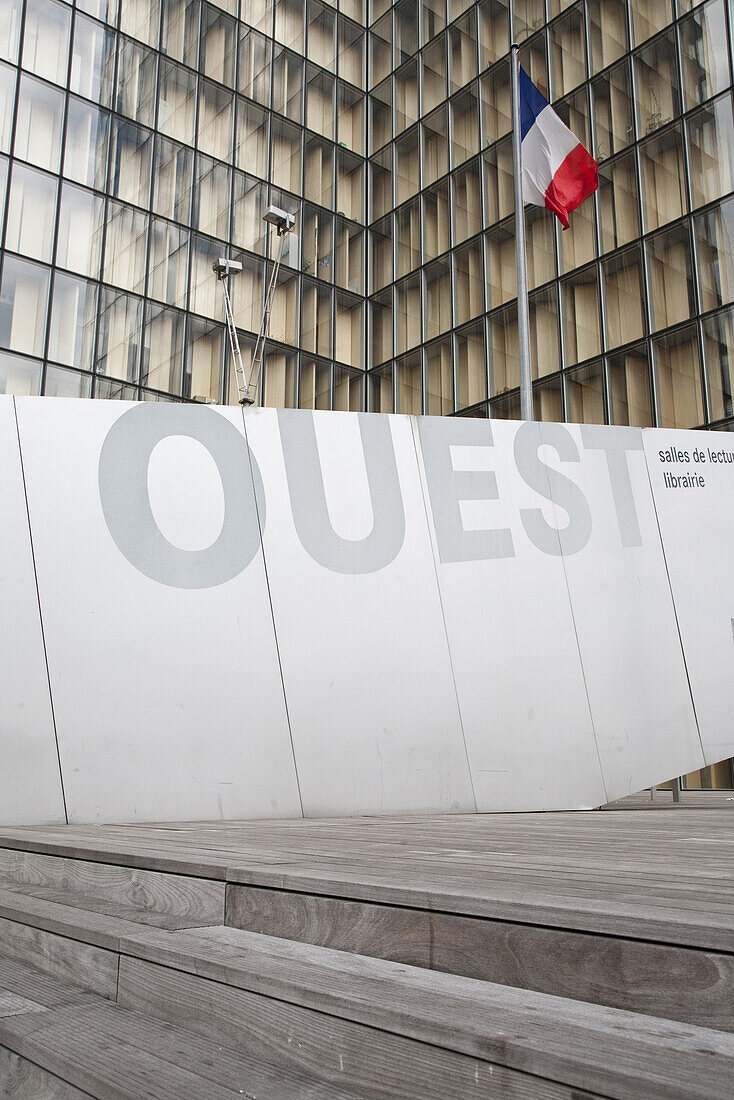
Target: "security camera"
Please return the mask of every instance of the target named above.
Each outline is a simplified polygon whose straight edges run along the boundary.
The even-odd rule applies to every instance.
[[[263,216],[264,220],[270,224],[276,227],[279,236],[286,234],[295,226],[295,215],[289,213],[273,205],[270,205]]]
[[[232,275],[236,275],[241,272],[243,266],[240,262],[221,257],[212,264],[212,269],[219,279]]]

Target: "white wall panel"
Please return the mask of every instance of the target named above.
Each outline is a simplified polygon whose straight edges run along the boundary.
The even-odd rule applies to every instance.
[[[264,547],[304,808],[307,814],[333,814],[471,811],[475,808],[452,675],[411,427],[409,418],[315,412],[280,412],[265,409],[246,412],[247,437],[263,473],[267,506]],[[373,457],[371,495],[364,449]],[[283,446],[291,464],[287,477]]]
[[[14,409],[12,397],[1,396],[0,401],[0,470],[0,606],[2,610],[2,628],[0,632],[0,825],[23,823],[56,823],[65,821],[60,777],[49,692]]]
[[[639,429],[539,424],[542,460],[580,488],[588,505],[588,530],[562,555],[608,799],[614,799],[703,766],[704,761],[687,680]],[[570,521],[563,505],[563,482],[550,485],[556,502],[556,526],[562,531]]]
[[[732,565],[734,549],[734,442],[729,434],[657,430],[643,432],[649,472],[696,713],[707,763],[714,763],[734,755],[734,569]],[[700,479],[688,486],[669,479]],[[730,456],[729,461],[713,461],[712,456]],[[694,452],[704,459],[695,461]]]
[[[234,409],[17,398],[20,452],[12,399],[0,399],[0,541],[3,626],[0,630],[0,825],[64,820],[54,720],[69,818],[76,822],[381,813],[525,810],[591,806],[734,754],[734,459],[734,447],[725,434],[257,409]]]
[[[477,802],[480,811],[599,805],[606,800],[582,674],[562,562],[558,553],[550,554],[537,550],[523,526],[522,510],[554,516],[545,478],[545,500],[519,477],[514,455],[519,425],[508,422],[447,418],[420,418],[417,422],[431,504],[441,592]],[[537,425],[524,425],[524,447],[538,451]]]
[[[57,727],[70,821],[100,821],[228,818],[299,815],[300,808],[240,412],[185,406],[19,399],[18,414]],[[230,493],[224,508],[222,481],[209,449],[217,449],[228,471]],[[100,464],[103,443],[108,457],[102,509]],[[188,437],[190,430],[208,437],[207,446]],[[150,453],[150,440],[169,433]]]

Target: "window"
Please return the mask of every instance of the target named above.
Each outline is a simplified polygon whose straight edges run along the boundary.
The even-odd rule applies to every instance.
[[[671,122],[679,114],[681,109],[674,35],[673,30],[657,39],[639,53],[635,59],[639,132],[641,136],[649,134]]]
[[[111,101],[115,59],[115,36],[111,31],[78,12],[75,20],[74,35],[74,42],[72,51],[70,89],[89,100],[108,107]]]
[[[424,192],[422,198],[423,220],[423,261],[429,261],[449,250],[449,188],[448,181],[444,180],[429,190]]]
[[[467,408],[487,399],[487,378],[485,360],[485,349],[484,326],[482,321],[461,330],[455,337],[455,349],[457,392],[457,408]]]
[[[597,274],[595,267],[590,267],[562,283],[565,360],[566,365],[572,365],[599,354],[600,350]]]
[[[707,311],[734,300],[734,199],[729,199],[721,205],[694,219],[694,226],[702,310]]]
[[[603,264],[605,322],[606,344],[608,348],[614,348],[642,337],[645,331],[643,305],[644,300],[641,256],[639,246],[616,255]]]
[[[311,201],[328,208],[333,207],[334,146],[312,135],[306,135],[305,151],[304,197]]]
[[[189,234],[187,230],[160,219],[153,219],[151,227],[150,262],[148,293],[152,298],[170,305],[185,307],[188,276],[188,244]]]
[[[451,328],[451,272],[449,263],[445,260],[441,260],[428,266],[424,273],[424,297],[425,305],[424,338],[428,340],[448,332]]]
[[[479,133],[478,102],[475,88],[471,87],[458,94],[451,102],[451,135],[452,165],[456,166],[479,151]]]
[[[395,233],[397,248],[397,278],[414,270],[420,265],[421,259],[419,201],[415,200],[402,208],[396,213],[395,228]]]
[[[506,54],[509,49],[509,25],[507,7],[503,0],[481,0],[477,9],[479,28],[479,46],[480,70],[484,69]]]
[[[707,376],[711,417],[714,421],[734,415],[734,402],[732,385],[734,380],[734,312],[730,309],[706,318],[703,323],[703,342]]]
[[[608,371],[611,414],[611,423],[641,427],[653,426],[650,374],[647,352],[643,344],[608,358]]]
[[[372,299],[370,303],[370,349],[371,353],[370,366],[377,366],[392,358],[393,352],[392,313],[392,293],[388,291]]]
[[[592,71],[597,72],[609,65],[622,55],[627,50],[627,15],[624,0],[588,0],[590,50]]]
[[[640,235],[640,223],[638,205],[638,189],[634,153],[629,153],[600,167],[598,197],[600,215],[601,251],[608,252],[627,243]]]
[[[64,100],[63,93],[23,74],[20,80],[14,150],[16,156],[36,166],[58,173],[60,161]]]
[[[105,253],[103,276],[105,281],[129,291],[142,293],[145,283],[147,223],[147,217],[144,213],[120,203],[109,202],[107,207]]]
[[[690,326],[658,338],[653,344],[658,394],[658,426],[670,428],[691,428],[702,424],[704,420],[698,343],[694,326]]]
[[[224,347],[224,330],[222,326],[191,317],[188,324],[183,385],[183,396],[201,401],[216,400],[219,395]]]
[[[419,415],[422,413],[423,402],[422,397],[422,375],[420,353],[414,352],[399,360],[395,365],[397,384],[397,397],[396,412]]]
[[[297,373],[297,355],[270,344],[266,347],[264,367],[264,403],[270,406],[291,408],[295,406],[295,400]]]
[[[68,61],[71,12],[68,6],[53,0],[27,0],[22,60],[23,67],[36,75],[57,84],[65,85]]]
[[[730,96],[725,95],[690,117],[686,123],[693,204],[697,207],[728,193],[734,188],[734,126],[732,116],[732,104]]]
[[[162,61],[160,66],[158,116],[158,127],[165,135],[190,145],[194,144],[196,100],[196,75],[169,61]]]
[[[118,53],[118,69],[116,109],[126,116],[147,126],[153,126],[155,115],[156,65],[156,54],[149,49],[135,42],[121,38]]]
[[[686,209],[682,141],[680,127],[674,127],[657,137],[653,138],[640,147],[640,163],[642,175],[643,215],[646,230],[652,230],[680,216]]]
[[[453,252],[456,324],[461,324],[484,312],[484,274],[481,241],[475,241]]]
[[[62,184],[56,263],[61,266],[80,274],[96,278],[99,274],[102,232],[104,221],[104,200],[91,192],[69,183]],[[111,239],[111,248],[114,243]]]
[[[57,179],[18,163],[13,168],[11,178],[6,239],[6,247],[31,258],[51,262],[56,213]]]
[[[425,351],[427,404],[426,412],[431,415],[446,415],[452,412],[454,408],[453,395],[453,358],[451,342],[451,337],[430,345]]]
[[[558,327],[558,305],[556,288],[553,286],[529,296],[529,330],[531,369],[533,378],[543,377],[557,371],[560,366]]]
[[[566,374],[565,382],[567,420],[578,423],[595,424],[605,424],[603,380],[603,369],[600,361]]]
[[[480,79],[482,118],[482,146],[490,145],[511,131],[512,124],[511,107],[511,87],[509,63],[503,61]]]
[[[592,85],[592,96],[595,124],[595,156],[600,161],[618,152],[634,140],[634,130],[629,63],[624,61],[594,81]]]
[[[400,353],[409,350],[419,344],[421,340],[421,301],[420,276],[414,275],[396,286],[395,310],[397,326],[396,330],[397,344],[396,350]]]
[[[263,105],[268,105],[270,98],[270,79],[272,48],[271,41],[252,29],[243,28],[239,45],[239,92]],[[279,53],[279,60],[276,64],[279,75],[274,82],[276,87],[283,89],[284,50]],[[279,106],[272,105],[282,113],[288,113],[282,109],[284,102],[281,98]]]
[[[330,365],[316,361],[307,360],[301,363],[300,382],[300,394],[299,407],[303,409],[331,409],[331,370]]]
[[[694,107],[725,89],[730,82],[729,63],[726,46],[727,38],[725,6],[723,0],[715,0],[699,8],[680,23],[680,37],[683,74],[683,90],[686,108]]]
[[[43,355],[45,341],[49,286],[49,270],[37,264],[6,255],[3,265],[2,282],[0,292],[0,346],[16,352],[37,356]]]
[[[586,77],[583,7],[579,5],[551,25],[550,32],[553,98],[556,98],[565,94],[581,83]]]
[[[650,295],[651,331],[656,331],[687,319],[695,310],[695,302],[691,251],[688,226],[682,225],[659,234],[648,241],[646,247]]]
[[[442,107],[426,119],[421,128],[423,147],[423,161],[424,173],[423,186],[429,186],[448,171],[448,120],[446,107]]]
[[[109,190],[112,195],[127,202],[147,207],[150,182],[150,168],[152,144],[152,136],[150,132],[122,119],[116,119],[113,125],[110,156],[109,179]]]
[[[182,385],[185,315],[175,310],[149,303],[146,312],[145,338],[143,349],[143,366],[141,376],[142,384],[153,389],[180,395]]]
[[[99,331],[96,354],[96,368],[99,372],[123,381],[134,382],[138,381],[142,327],[142,300],[116,291],[104,289],[100,305]]]

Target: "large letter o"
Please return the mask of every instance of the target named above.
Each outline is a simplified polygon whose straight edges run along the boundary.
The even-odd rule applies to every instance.
[[[99,462],[99,489],[102,508],[109,532],[124,557],[137,569],[152,580],[177,588],[198,589],[221,585],[239,575],[253,559],[260,544],[260,527],[255,500],[261,503],[261,524],[265,523],[264,498],[260,474],[243,435],[222,415],[204,407],[192,405],[169,405],[141,403],[123,414],[110,429],[102,447]],[[222,483],[225,506],[224,522],[220,534],[212,545],[203,550],[189,551],[176,547],[163,536],[153,516],[148,493],[148,468],[152,451],[161,440],[174,435],[187,436],[198,441],[208,450],[217,467]]]

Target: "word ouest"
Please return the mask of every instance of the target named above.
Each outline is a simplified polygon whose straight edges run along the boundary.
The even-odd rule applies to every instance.
[[[266,519],[266,503],[261,474],[243,433],[217,411],[202,406],[141,404],[125,412],[109,430],[100,452],[98,482],[103,513],[110,533],[122,554],[141,573],[163,584],[183,588],[205,588],[223,584],[243,572],[258,551]],[[405,513],[389,417],[371,414],[357,414],[374,520],[371,532],[360,541],[341,538],[330,523],[313,414],[307,411],[278,410],[277,417],[295,528],[305,551],[322,567],[340,574],[367,574],[385,568],[398,555],[405,537]],[[464,530],[460,506],[463,500],[499,500],[496,474],[489,470],[454,470],[451,446],[494,447],[491,421],[434,417],[418,418],[418,433],[440,561],[450,563],[515,557],[513,537],[510,529]],[[169,436],[188,436],[206,447],[217,467],[224,495],[224,520],[218,538],[206,549],[191,551],[176,547],[166,539],[156,524],[148,494],[148,467],[153,448]],[[539,551],[550,556],[576,554],[588,544],[592,528],[591,510],[583,491],[565,474],[543,462],[539,447],[552,447],[563,465],[580,462],[579,450],[570,432],[560,424],[542,424],[542,440],[534,423],[519,426],[514,439],[514,458],[520,477],[531,488],[566,511],[569,523],[560,530],[547,522],[540,507],[519,509],[526,535]],[[604,452],[622,547],[640,546],[642,541],[627,460],[628,452],[643,450],[639,430],[588,425],[580,427],[584,449]]]

